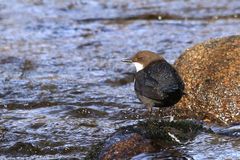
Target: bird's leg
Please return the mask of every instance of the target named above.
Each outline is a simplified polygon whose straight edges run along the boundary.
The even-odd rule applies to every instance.
[[[150,104],[145,104],[145,107],[146,105],[148,112],[147,110],[146,116],[151,117],[152,117],[152,105]]]
[[[152,106],[148,104],[147,107],[149,114],[152,114]]]

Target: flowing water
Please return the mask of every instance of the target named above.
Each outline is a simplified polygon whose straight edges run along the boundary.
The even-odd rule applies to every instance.
[[[150,50],[160,53],[172,64],[185,49],[198,43],[211,38],[240,34],[240,2],[236,0],[195,1],[191,0],[158,0],[130,1],[116,0],[112,1],[102,0],[18,0],[0,0],[0,7],[0,134],[0,158],[25,159],[75,158],[82,159],[87,153],[90,146],[97,143],[115,131],[119,127],[136,123],[141,116],[146,110],[136,97],[133,88],[133,79],[134,67],[119,62],[122,59],[128,57],[140,50]],[[235,137],[213,135],[202,133],[188,143],[176,149],[193,159],[240,159],[240,139]],[[148,159],[160,157],[175,157],[169,150],[154,154],[141,154],[132,159]]]

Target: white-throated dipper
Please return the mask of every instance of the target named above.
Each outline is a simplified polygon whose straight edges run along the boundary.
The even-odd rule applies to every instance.
[[[181,78],[173,66],[166,61],[163,57],[157,54],[150,51],[140,51],[131,58],[122,60],[124,62],[132,63],[135,65],[137,72],[135,75],[135,82],[134,87],[136,94],[139,99],[147,108],[150,113],[152,112],[152,107],[159,107],[159,108],[172,106],[180,100],[184,93],[184,84]]]

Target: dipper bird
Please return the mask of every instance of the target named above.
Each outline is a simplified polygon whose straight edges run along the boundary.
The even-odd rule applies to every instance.
[[[184,84],[181,78],[173,66],[166,61],[163,57],[153,52],[149,51],[140,51],[130,58],[122,60],[124,62],[132,63],[135,65],[137,73],[135,75],[135,82],[134,87],[136,94],[138,98],[147,108],[150,113],[152,112],[152,107],[159,107],[159,108],[172,106],[178,102],[184,94]]]

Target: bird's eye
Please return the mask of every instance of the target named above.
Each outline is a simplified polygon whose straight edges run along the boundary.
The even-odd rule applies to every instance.
[[[138,57],[138,60],[143,60],[145,58],[143,57]]]

